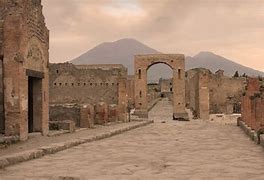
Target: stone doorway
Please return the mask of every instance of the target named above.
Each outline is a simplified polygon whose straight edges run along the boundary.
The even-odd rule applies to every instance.
[[[172,89],[173,93],[173,119],[175,120],[188,119],[188,115],[185,110],[185,59],[184,55],[180,54],[156,54],[154,55],[136,55],[135,58],[135,109],[136,107],[135,114],[140,117],[148,118],[148,114],[149,108],[148,110],[147,91],[147,71],[151,66],[155,64],[162,63],[168,65],[173,71],[173,85]]]
[[[28,79],[28,133],[39,132],[41,132],[42,126],[41,122],[42,118],[42,80],[41,78],[33,77],[29,76]]]

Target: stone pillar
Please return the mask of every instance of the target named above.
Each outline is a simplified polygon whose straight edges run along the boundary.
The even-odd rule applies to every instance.
[[[109,121],[108,116],[108,105],[106,103],[102,102],[101,102],[97,104],[96,103],[95,110],[95,124],[103,125],[104,124],[108,122]]]
[[[262,98],[261,96],[261,109],[260,107],[261,115],[261,120],[260,125],[263,129],[264,127],[264,94]]]
[[[245,95],[243,95],[241,99],[241,119],[244,123],[245,121]]]
[[[80,108],[80,127],[83,128],[93,128],[94,126],[94,107],[88,104],[86,105],[82,105]]]
[[[139,117],[148,118],[148,108],[147,91],[147,70],[139,67],[136,67],[135,70],[135,80],[136,78],[135,85],[135,107],[136,109],[135,114],[139,116]]]
[[[25,73],[21,72],[21,68],[22,64],[18,61],[15,61],[15,53],[20,53],[20,47],[17,38],[13,37],[20,37],[19,29],[21,30],[20,26],[22,22],[20,17],[7,17],[4,22],[4,44],[3,51],[5,56],[3,62],[4,67],[3,72],[4,76],[3,80],[5,89],[4,96],[5,121],[5,135],[9,136],[20,135],[20,131],[24,129],[20,127],[21,123],[25,124],[26,119],[21,114],[19,109],[24,109],[26,110],[24,106],[20,108],[20,87],[28,85],[24,83],[26,80]],[[22,135],[24,140],[26,138],[25,135]],[[27,100],[25,104],[25,107],[27,104]],[[28,95],[23,95],[26,96]]]
[[[4,93],[3,89],[4,91],[3,82],[3,61],[2,57],[4,57],[0,55],[0,133],[4,133],[5,128],[4,113]],[[0,53],[1,55],[1,51]]]
[[[256,112],[256,119],[255,117],[256,121],[255,128],[256,132],[260,127],[261,129],[262,124],[261,126],[262,116],[262,104],[261,97],[257,97],[255,102],[256,104],[255,110]]]
[[[256,126],[256,99],[255,97],[251,97],[250,102],[251,106],[251,110],[250,119],[249,125],[251,128],[251,129],[255,130]]]
[[[48,135],[49,131],[49,73],[48,64],[47,64],[45,69],[44,70],[44,78],[42,80],[42,88],[41,92],[42,96],[42,117],[41,124],[42,122],[42,127],[41,131],[43,136],[44,136]],[[47,59],[50,57],[48,57],[49,55],[47,53],[45,58]]]
[[[205,73],[203,74],[200,73],[199,76],[199,108],[199,117],[202,119],[209,119],[209,89],[208,87],[209,75]]]
[[[117,105],[113,104],[111,104],[111,106],[110,104],[108,108],[109,112],[109,120],[110,122],[114,122],[118,121],[119,117],[118,109]]]
[[[251,112],[251,104],[250,97],[248,96],[246,96],[245,99],[244,114],[245,119],[245,123],[249,126],[250,126]]]
[[[118,96],[118,105],[119,111],[118,116],[119,114],[119,120],[125,122],[127,122],[127,106],[128,96],[126,92],[127,92],[126,89],[126,79],[127,81],[126,77],[123,77],[119,79]]]
[[[173,111],[173,118],[174,120],[181,119],[188,119],[188,115],[186,111],[185,110],[185,75],[184,60],[183,60],[178,68],[173,69],[173,102],[174,106]]]
[[[0,39],[1,43],[0,56],[4,55],[3,62],[3,75],[4,73],[3,82],[5,91],[4,96],[5,124],[5,134],[8,136],[20,135],[20,140],[26,140],[28,136],[28,109],[29,105],[28,100],[28,76],[36,77],[28,74],[27,73],[29,69],[34,75],[37,74],[37,78],[42,79],[42,88],[40,88],[35,97],[38,102],[36,106],[34,106],[34,126],[33,130],[36,132],[40,132],[45,136],[48,132],[49,113],[48,108],[49,103],[48,88],[48,73],[49,55],[48,51],[49,47],[49,32],[45,24],[40,1],[37,3],[34,1],[19,1],[19,4],[10,3],[9,1],[1,1],[0,4],[1,8],[7,10],[2,12],[1,17],[3,21],[0,26],[2,25]],[[39,22],[37,26],[35,22]],[[39,83],[37,86],[41,86]]]

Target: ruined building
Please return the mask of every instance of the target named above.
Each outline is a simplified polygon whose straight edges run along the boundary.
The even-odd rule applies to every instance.
[[[117,120],[126,121],[127,93],[126,87],[127,85],[127,70],[124,66],[115,64],[103,65],[74,65],[70,63],[63,63],[59,64],[50,64],[50,121],[57,121],[70,120],[74,121],[77,127],[88,127],[83,125],[85,120],[81,117],[83,107],[88,107],[90,113],[91,119],[95,119],[95,124],[102,124],[111,120]]]
[[[186,74],[186,101],[187,107],[193,110],[195,115],[203,119],[208,119],[210,114],[225,113],[223,114],[241,113],[241,99],[242,95],[245,85],[245,78],[241,77],[233,78],[235,77],[229,77],[225,76],[223,70],[219,70],[214,74],[209,71],[210,70],[200,68],[189,70]]]
[[[48,78],[49,52],[48,54],[49,44],[49,32],[45,24],[44,17],[42,13],[42,9],[41,0],[14,0],[10,1],[4,0],[0,0],[0,84],[0,131],[8,136],[19,135],[21,140],[27,139],[28,133],[35,132],[40,132],[45,136],[48,132],[48,121],[49,111],[48,107],[49,101]]]
[[[264,127],[264,85],[262,81],[261,81],[257,78],[248,78],[247,81],[247,86],[242,98],[242,107],[241,120],[250,128],[256,132],[262,131],[260,133],[264,133],[263,129]]]
[[[172,79],[162,79],[162,77],[159,81],[160,89],[161,93],[164,93],[173,92],[173,84]]]
[[[209,103],[210,98],[209,95],[209,84],[208,86],[209,80],[209,71],[205,69],[196,69],[194,70],[190,70],[185,74],[187,75],[186,80],[186,101],[187,107],[191,109],[193,112],[195,117],[198,117],[202,119],[209,119],[209,108],[210,110]]]

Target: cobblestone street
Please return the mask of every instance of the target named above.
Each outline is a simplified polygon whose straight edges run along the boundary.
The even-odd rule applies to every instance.
[[[247,179],[264,180],[264,157],[263,148],[254,144],[235,124],[226,125],[222,124],[199,120],[193,120],[186,122],[172,121],[172,106],[168,100],[162,100],[154,107],[150,113],[150,118],[154,119],[155,123],[123,134],[99,141],[88,143],[51,155],[38,159],[12,166],[0,171],[0,180],[49,179],[108,179],[162,179]]]

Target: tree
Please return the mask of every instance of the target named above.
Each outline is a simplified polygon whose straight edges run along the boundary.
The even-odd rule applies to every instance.
[[[243,77],[247,77],[247,75],[245,73],[241,76]]]
[[[239,76],[239,75],[238,71],[236,71],[233,77],[238,78]]]

